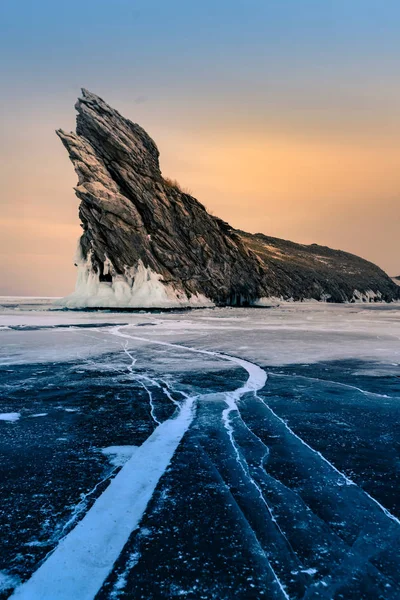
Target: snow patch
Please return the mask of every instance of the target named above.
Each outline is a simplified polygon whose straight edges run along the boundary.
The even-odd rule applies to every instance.
[[[253,302],[252,301],[252,306],[261,307],[274,307],[278,306],[283,302],[284,302],[283,298],[281,296],[280,298],[271,296],[272,297],[263,297],[259,298]]]
[[[143,264],[140,259],[136,267],[126,268],[124,275],[117,274],[110,260],[106,258],[103,267],[103,272],[112,276],[112,282],[100,281],[100,274],[94,270],[90,252],[86,260],[80,256],[77,260],[78,270],[76,289],[72,294],[56,302],[57,305],[69,308],[165,308],[188,307],[210,307],[215,305],[202,294],[193,295],[189,298],[185,292],[177,290],[170,285],[162,283],[162,276]]]
[[[136,446],[130,446],[112,446],[102,449],[102,453],[107,456],[109,461],[112,465],[117,467],[122,466],[131,458],[138,447]]]
[[[0,413],[0,419],[1,421],[14,422],[18,421],[21,416],[21,413],[13,412],[9,412],[11,413]]]
[[[306,569],[301,569],[301,572],[304,573],[309,574],[307,575],[313,576],[317,573],[317,569],[313,568],[310,568]]]

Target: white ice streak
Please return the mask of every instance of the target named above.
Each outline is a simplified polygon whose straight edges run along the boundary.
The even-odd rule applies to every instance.
[[[75,597],[81,600],[92,600],[111,571],[115,562],[132,532],[136,529],[158,482],[168,465],[183,435],[192,421],[194,398],[190,398],[185,402],[176,418],[170,419],[157,427],[149,438],[137,450],[78,524],[60,543],[55,550],[26,583],[16,590],[12,598],[28,600],[69,600]]]
[[[0,421],[13,422],[14,422],[18,421],[21,416],[21,413],[15,412],[10,412],[8,413],[0,413]]]
[[[239,463],[257,489],[269,512],[270,512],[272,519],[276,522],[270,510],[263,497],[261,489],[246,471],[241,463],[237,448],[233,438],[233,432],[229,418],[229,413],[233,410],[239,412],[236,403],[245,394],[251,392],[255,394],[264,387],[267,379],[267,375],[264,370],[249,361],[228,355],[216,352],[192,348],[184,345],[152,340],[136,336],[132,336],[122,333],[120,330],[130,326],[115,327],[111,332],[113,334],[139,341],[144,341],[173,348],[186,350],[190,352],[204,354],[232,362],[240,366],[247,371],[249,376],[244,385],[234,391],[225,393],[225,398],[228,408],[223,411],[223,417],[224,423],[230,437],[232,444],[239,459]],[[269,561],[268,562],[272,573],[277,584],[285,599],[290,600],[283,585]]]
[[[165,471],[178,445],[193,419],[196,397],[187,397],[175,417],[168,420],[158,426],[144,443],[138,448],[82,519],[68,535],[62,539],[56,548],[27,582],[15,590],[12,598],[22,600],[69,600],[75,597],[81,600],[93,600],[107,577],[132,532],[137,528],[149,501],[160,478]],[[116,335],[128,337],[115,330]]]

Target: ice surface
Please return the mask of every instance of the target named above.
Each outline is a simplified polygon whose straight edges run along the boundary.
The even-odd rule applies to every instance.
[[[158,425],[153,433],[144,444],[131,453],[131,457],[79,524],[60,543],[56,549],[27,582],[16,590],[12,597],[29,600],[69,600],[73,597],[78,597],[82,600],[91,600],[101,587],[132,532],[138,525],[158,481],[168,465],[181,439],[188,428],[194,416],[196,397],[186,397],[176,416]],[[247,382],[235,390],[226,393],[225,401],[228,406],[224,419],[226,427],[230,429],[229,414],[233,411],[237,411],[237,403],[242,396],[249,392],[255,392],[265,386],[266,374],[260,367],[238,358],[220,355],[218,358],[237,364],[247,371],[249,376]],[[117,327],[111,333],[125,339],[136,339],[125,328]],[[195,353],[217,356],[215,352],[180,346],[180,349]],[[285,598],[289,598],[274,571],[272,572]],[[105,450],[109,453],[121,453],[121,449],[114,447],[110,452],[110,448]],[[153,341],[153,343],[169,347],[170,343],[162,341]]]
[[[110,324],[130,324],[140,327],[140,333],[149,339],[162,336],[172,342],[189,340],[191,345],[231,353],[236,351],[240,340],[240,356],[263,365],[282,365],[329,360],[354,358],[371,361],[371,368],[376,368],[381,364],[400,364],[400,305],[345,305],[294,303],[274,308],[255,309],[215,308],[177,314],[163,313],[73,312],[41,310],[29,311],[19,305],[19,310],[3,309],[0,313],[0,325],[17,328],[53,326],[53,331],[0,330],[2,341],[0,348],[0,364],[9,365],[33,361],[70,360],[87,354],[96,355],[109,351],[116,344],[111,341],[106,327],[98,327]],[[62,334],[62,345],[58,342]],[[92,325],[94,329],[86,330]]]
[[[400,305],[363,304],[343,305],[291,303],[270,308],[217,308],[167,313],[144,311],[134,313],[62,311],[51,309],[49,303],[11,301],[0,304],[0,368],[2,376],[2,415],[13,413],[46,419],[22,418],[17,426],[5,425],[1,465],[6,497],[13,498],[5,518],[9,534],[3,552],[15,575],[27,582],[15,590],[14,598],[36,599],[86,598],[157,597],[189,591],[189,597],[227,597],[234,588],[238,597],[301,598],[363,597],[393,599],[400,595],[398,433],[400,389]]]

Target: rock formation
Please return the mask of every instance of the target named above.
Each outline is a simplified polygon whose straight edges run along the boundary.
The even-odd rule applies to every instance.
[[[159,165],[159,152],[154,142],[140,126],[123,117],[96,95],[84,90],[75,107],[78,111],[76,133],[57,132],[68,152],[78,176],[77,195],[81,201],[79,213],[83,229],[78,251],[78,279],[76,291],[64,301],[70,307],[152,307],[227,305],[267,305],[272,298],[300,300],[312,299],[336,302],[363,300],[379,300],[390,301],[400,296],[400,290],[384,272],[373,264],[351,254],[316,245],[302,245],[258,234],[253,235],[232,228],[224,221],[209,214],[201,203],[169,180],[163,178]]]

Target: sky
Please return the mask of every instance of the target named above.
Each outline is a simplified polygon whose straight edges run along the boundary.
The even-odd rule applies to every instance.
[[[77,179],[64,148],[54,133],[56,128],[75,129],[74,104],[82,86],[98,94],[127,117],[143,126],[158,144],[163,175],[177,180],[214,213],[238,228],[308,244],[316,243],[353,252],[379,265],[391,275],[400,275],[400,3],[395,0],[204,0],[200,2],[182,0],[68,0],[0,0],[0,295],[62,296],[75,289],[74,256],[79,236],[78,201],[73,192]]]

